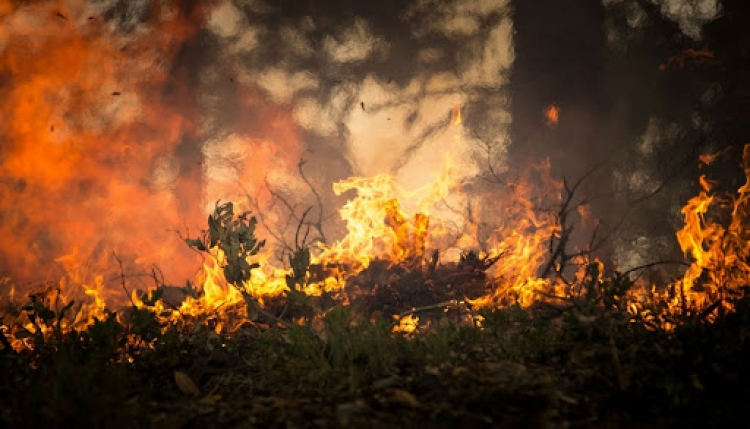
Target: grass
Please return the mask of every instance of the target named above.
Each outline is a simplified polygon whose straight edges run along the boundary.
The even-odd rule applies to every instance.
[[[430,322],[411,334],[392,333],[393,319],[369,315],[357,306],[335,306],[300,324],[271,326],[249,323],[234,333],[216,333],[198,321],[191,326],[163,324],[147,307],[129,310],[127,317],[108,316],[84,330],[30,338],[37,347],[16,352],[6,348],[0,350],[0,416],[7,427],[386,427],[674,427],[699,424],[719,428],[750,419],[746,404],[750,396],[746,361],[750,361],[750,297],[739,297],[732,302],[736,310],[722,315],[710,323],[698,314],[672,315],[675,330],[654,329],[648,322],[630,314],[613,295],[625,280],[617,277],[597,284],[597,293],[588,293],[565,307],[511,307],[481,311],[481,327],[448,312],[422,316]],[[57,324],[57,313],[47,307],[34,310],[47,318],[36,322]]]

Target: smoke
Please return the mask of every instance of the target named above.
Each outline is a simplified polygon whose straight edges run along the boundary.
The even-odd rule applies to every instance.
[[[25,282],[112,273],[119,270],[112,253],[125,263],[127,272],[144,272],[158,265],[168,282],[176,283],[190,277],[199,264],[175,231],[196,234],[216,199],[253,202],[269,228],[277,228],[291,213],[315,202],[315,189],[323,204],[330,232],[336,232],[335,209],[343,201],[331,192],[332,183],[352,175],[368,176],[383,172],[395,174],[407,189],[432,181],[443,168],[444,154],[451,155],[465,178],[478,172],[473,136],[450,128],[451,109],[460,104],[476,124],[508,115],[507,105],[497,96],[513,60],[512,27],[505,3],[495,1],[437,2],[388,2],[375,6],[313,2],[302,8],[295,2],[235,1],[198,2],[72,1],[0,4],[0,107],[3,144],[0,154],[1,271]],[[501,123],[486,133],[503,141]],[[495,100],[470,114],[471,110],[495,96]]]
[[[693,0],[689,1],[681,0],[649,0],[659,7],[664,16],[677,23],[684,34],[696,40],[702,39],[702,29],[703,25],[712,20],[720,13],[720,6],[718,0]],[[627,5],[629,6],[631,13],[628,21],[633,28],[637,28],[642,22],[644,15],[642,11],[635,1]],[[612,6],[627,3],[623,0],[603,0],[604,6]]]
[[[644,134],[648,116],[615,120],[617,105],[598,111],[599,84],[627,88],[608,76],[588,80],[591,70],[605,74],[606,68],[588,67],[587,58],[604,54],[602,45],[580,55],[566,50],[553,33],[551,51],[522,53],[576,66],[544,71],[559,74],[564,90],[547,94],[543,77],[513,82],[512,70],[518,72],[517,16],[524,16],[523,2],[489,0],[346,2],[330,0],[219,0],[208,2],[93,0],[40,1],[29,4],[0,0],[0,183],[0,272],[28,281],[116,271],[112,251],[125,262],[128,272],[147,272],[152,265],[160,267],[169,283],[184,282],[200,264],[175,231],[196,235],[216,200],[244,202],[261,216],[268,233],[284,241],[295,231],[288,225],[309,206],[320,206],[321,232],[329,241],[342,231],[335,210],[351,195],[335,196],[331,184],[347,177],[392,173],[407,190],[432,181],[442,171],[445,154],[449,154],[467,183],[492,166],[495,173],[509,169],[510,125],[537,131],[515,134],[512,150],[555,155],[567,150],[561,141],[580,140],[563,163],[591,166],[596,154],[622,153],[597,144],[603,136],[620,136],[625,144],[640,139],[643,157],[658,152],[658,133]],[[701,25],[717,14],[716,1],[677,2],[657,1],[655,5],[690,37],[699,39]],[[580,16],[564,20],[581,41],[606,35],[608,52],[628,52],[632,37],[619,22],[600,20],[597,28],[577,27]],[[655,181],[648,171],[617,172],[611,178],[617,186],[650,189]],[[616,0],[597,3],[597,10],[630,7],[625,24],[632,30],[648,24],[642,11]],[[544,123],[543,107],[560,101],[560,139]],[[508,87],[533,87],[526,95],[540,99],[524,104],[515,98],[512,118]],[[461,105],[464,128],[450,126],[451,111]],[[572,70],[583,70],[576,79],[569,79]]]
[[[703,151],[711,151],[709,137],[711,124],[701,117],[701,110],[715,101],[716,89],[714,83],[685,79],[685,70],[670,70],[667,65],[670,58],[689,48],[696,49],[702,45],[702,27],[721,13],[719,2],[712,0],[680,1],[655,0],[649,3],[604,1],[608,17],[604,23],[607,45],[613,59],[607,71],[612,77],[607,80],[611,95],[619,98],[618,117],[608,131],[622,142],[614,152],[618,161],[614,166],[611,178],[612,190],[621,196],[630,207],[629,216],[620,227],[621,231],[613,240],[615,244],[615,261],[623,270],[658,260],[678,259],[681,255],[673,233],[680,228],[683,221],[680,209],[694,192],[696,152],[704,144]]]
[[[155,5],[136,10],[136,2],[105,19],[109,5],[69,1],[19,5],[3,2],[0,29],[4,43],[0,52],[2,132],[3,145],[0,151],[0,232],[2,237],[0,270],[24,280],[52,279],[63,271],[73,276],[101,263],[114,251],[130,261],[173,261],[178,264],[189,260],[170,242],[171,236],[163,231],[181,225],[185,215],[175,201],[187,198],[183,181],[170,167],[170,160],[184,140],[197,133],[197,107],[184,83],[177,77],[183,70],[174,63],[184,42],[194,36],[201,10]],[[148,19],[149,25],[135,25],[136,16]],[[172,275],[172,266],[164,263],[164,269]],[[76,253],[77,258],[66,258],[55,260]]]

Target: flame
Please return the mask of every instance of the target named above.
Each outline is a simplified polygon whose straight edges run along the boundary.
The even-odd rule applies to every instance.
[[[394,320],[398,321],[398,324],[393,327],[392,332],[401,332],[406,335],[413,334],[417,330],[419,319],[419,317],[413,314],[408,314],[402,317],[394,316]]]
[[[428,215],[436,203],[457,189],[453,165],[447,156],[445,170],[432,185],[409,191],[404,189],[389,175],[382,174],[372,178],[355,177],[336,183],[335,190],[340,193],[353,190],[358,193],[342,207],[340,214],[347,223],[349,235],[330,246],[321,248],[313,263],[348,265],[347,269],[320,282],[307,285],[305,293],[314,294],[344,287],[347,277],[367,267],[372,260],[379,258],[398,264],[423,258],[425,249],[436,245],[447,230],[437,214]],[[487,241],[487,257],[499,259],[490,271],[492,288],[488,295],[467,302],[480,307],[501,307],[511,303],[527,306],[541,299],[574,294],[576,290],[556,276],[544,276],[540,269],[550,263],[550,238],[560,237],[561,227],[553,209],[540,209],[544,199],[559,203],[562,198],[563,184],[552,179],[549,173],[549,161],[544,161],[528,174],[508,183],[508,193],[489,208],[498,214],[499,223]],[[705,177],[700,178],[701,192],[687,202],[683,210],[686,225],[676,234],[683,251],[694,260],[686,273],[674,286],[682,291],[677,297],[656,291],[654,286],[641,283],[629,299],[628,311],[643,314],[645,300],[670,300],[671,311],[688,308],[701,310],[749,285],[750,272],[750,232],[748,214],[750,199],[750,144],[743,152],[746,181],[731,201],[731,220],[724,226],[710,215],[712,209],[723,208],[717,203],[726,200],[711,194],[713,187]],[[153,309],[164,322],[175,324],[208,317],[215,332],[233,331],[247,321],[248,316],[241,292],[224,280],[222,268],[223,255],[219,251],[205,264],[197,281],[202,292],[197,297],[189,296],[176,308],[169,308],[162,299],[153,304]],[[113,293],[101,275],[91,276],[75,251],[57,260],[67,267],[68,276],[58,284],[50,284],[41,296],[51,308],[69,300],[66,292],[71,284],[82,285],[86,301],[74,318],[63,320],[62,329],[79,329],[107,316],[107,300]],[[262,303],[264,298],[280,295],[289,288],[284,281],[289,269],[275,267],[267,253],[254,258],[260,266],[242,287]],[[9,336],[19,329],[51,335],[50,326],[33,324],[27,315],[22,315],[17,321],[0,327]],[[594,260],[595,270],[577,271],[574,285],[587,280],[603,283],[603,263]],[[392,332],[415,333],[420,318],[410,314],[399,318]],[[34,347],[30,340],[15,340],[12,347],[20,349]],[[129,298],[136,307],[145,307],[144,302],[134,290]],[[571,261],[581,267],[592,266],[582,258]],[[402,208],[400,201],[414,208],[408,211]],[[583,218],[589,215],[587,209],[579,208]]]
[[[202,139],[203,112],[180,54],[205,18],[204,6],[180,7],[180,2],[159,2],[148,11],[149,27],[129,34],[96,16],[96,10],[75,1],[15,6],[0,0],[0,66],[11,83],[0,88],[0,135],[4,143],[0,151],[0,233],[13,239],[0,242],[0,268],[20,279],[57,275],[38,298],[53,308],[76,297],[80,304],[73,317],[62,320],[63,330],[83,328],[107,316],[107,308],[127,300],[139,309],[148,305],[138,286],[149,287],[124,274],[165,260],[167,272],[146,277],[161,286],[165,278],[189,278],[197,261],[176,234],[164,235],[164,229],[199,223],[204,216],[195,200],[209,194],[228,192],[222,186],[210,187],[203,180],[211,166],[195,166],[204,160],[179,157],[190,141]],[[508,182],[505,191],[480,196],[480,214],[459,226],[449,223],[443,201],[461,191],[452,159],[447,154],[444,168],[430,185],[407,190],[390,174],[345,179],[333,185],[334,194],[355,193],[338,211],[346,226],[346,236],[314,250],[312,264],[341,266],[322,280],[304,285],[304,292],[313,295],[345,287],[348,276],[356,275],[377,259],[406,265],[423,260],[427,249],[449,250],[482,249],[482,256],[497,261],[489,271],[491,290],[484,296],[470,301],[473,305],[498,307],[514,302],[527,306],[545,297],[575,293],[561,278],[550,254],[551,243],[564,235],[557,210],[565,186],[551,177],[549,160],[533,168],[527,175]],[[747,181],[732,199],[713,193],[716,185],[705,176],[700,177],[701,190],[682,210],[686,224],[676,235],[682,251],[693,260],[684,277],[675,284],[683,292],[671,304],[675,307],[705,308],[746,287],[750,276],[750,235],[748,215],[750,200],[750,144],[742,154]],[[162,299],[150,304],[165,323],[182,323],[209,316],[217,332],[232,331],[248,320],[243,291],[262,302],[288,291],[289,267],[278,266],[270,252],[252,257],[259,266],[239,289],[227,283],[222,270],[224,257],[219,251],[203,264],[194,281],[197,292],[172,307]],[[256,120],[235,124],[229,143],[253,147],[253,157],[239,157],[246,167],[237,173],[244,186],[256,191],[268,171],[252,167],[259,165],[294,165],[302,149],[289,110],[263,100],[254,84],[238,85],[233,107],[257,114]],[[50,327],[33,322],[26,313],[0,330],[24,329],[49,335]],[[452,107],[450,125],[455,128],[456,146],[462,143],[463,123],[460,103]],[[668,63],[712,59],[709,51],[688,51]],[[403,316],[394,330],[409,333],[416,329],[418,316]],[[560,108],[553,103],[543,110],[548,127],[559,124]],[[728,208],[732,216],[728,222],[711,213]],[[657,296],[653,286],[643,284],[640,294]],[[587,206],[577,208],[581,219],[592,219]],[[480,240],[480,228],[492,223],[490,235]],[[582,267],[591,262],[578,256],[570,263]],[[214,153],[202,154],[207,164],[218,162]],[[257,204],[263,208],[271,196],[260,194]],[[703,155],[702,164],[714,162],[717,155]],[[589,274],[580,270],[575,273],[577,282]],[[261,128],[260,135],[249,136],[253,128]],[[22,340],[13,347],[31,347]]]
[[[551,127],[557,126],[559,122],[559,118],[560,110],[558,106],[552,104],[547,106],[544,111],[544,115],[546,119],[546,126]]]
[[[703,48],[699,50],[688,48],[677,54],[670,57],[667,62],[659,65],[659,70],[664,71],[674,64],[681,69],[685,68],[685,64],[701,65],[713,62],[716,60],[714,52],[706,48]]]
[[[174,1],[158,2],[148,5],[144,18],[149,24],[127,32],[97,4],[80,1],[36,2],[18,7],[0,0],[0,39],[0,66],[7,84],[0,88],[0,215],[0,233],[13,239],[0,242],[0,275],[10,275],[22,284],[77,275],[69,272],[77,264],[91,275],[104,275],[105,290],[117,287],[111,281],[121,270],[129,274],[150,271],[152,266],[162,267],[161,279],[173,285],[193,276],[199,261],[174,231],[200,227],[205,219],[200,198],[214,198],[213,192],[225,191],[209,184],[209,166],[199,147],[204,131],[199,124],[206,123],[201,88],[196,88],[185,54],[209,13],[210,2],[187,4]],[[238,174],[245,188],[254,190],[263,184],[267,172],[255,166],[262,163],[291,171],[301,151],[290,110],[264,101],[254,83],[238,83],[226,101],[246,112],[258,112],[254,121],[243,116],[227,126],[247,142],[254,154]],[[129,276],[131,287],[146,288],[151,286],[149,277]],[[113,304],[126,302],[127,295],[113,292],[107,299]],[[122,266],[111,256],[113,249]]]
[[[182,11],[166,4],[154,5],[147,18],[154,23],[141,34],[125,35],[105,23],[90,9],[74,1],[65,4],[36,2],[31,6],[17,7],[1,20],[0,65],[11,83],[3,88],[0,109],[4,118],[0,131],[4,142],[0,164],[0,202],[3,219],[0,231],[15,240],[5,240],[0,248],[0,259],[9,265],[1,267],[19,279],[37,280],[55,272],[38,271],[59,255],[78,247],[81,260],[107,261],[99,251],[121,245],[132,260],[143,258],[146,265],[157,256],[173,260],[182,269],[195,263],[194,258],[181,251],[178,238],[155,232],[183,224],[184,219],[175,206],[176,200],[183,196],[171,191],[142,185],[153,181],[153,167],[168,158],[184,138],[196,132],[195,103],[161,64],[175,59],[182,43],[194,35],[193,24],[200,19],[201,10]],[[174,90],[171,96],[163,96],[163,88],[171,84]]]
[[[387,258],[395,264],[411,259],[420,258],[433,237],[437,239],[444,230],[437,225],[430,229],[429,213],[432,206],[446,197],[450,190],[456,186],[455,168],[450,158],[446,157],[444,171],[434,183],[412,190],[407,190],[400,186],[391,175],[381,174],[371,178],[353,177],[334,184],[334,192],[338,195],[350,190],[355,190],[358,194],[343,206],[339,212],[346,224],[348,233],[344,238],[323,249],[315,263],[343,263],[351,265],[352,272],[356,273],[368,267],[373,258]],[[400,202],[405,202],[416,209],[412,216],[403,210]]]
[[[699,155],[699,168],[710,165],[719,159],[727,160],[733,151],[732,145],[725,148],[715,153],[711,154],[703,154]]]
[[[451,125],[455,127],[458,126],[462,125],[461,111],[460,104],[455,104],[453,108],[452,113]]]
[[[505,198],[499,199],[492,208],[498,211],[496,227],[488,240],[490,257],[500,257],[489,273],[496,276],[495,287],[491,293],[475,301],[474,305],[485,306],[497,306],[515,302],[525,306],[529,305],[538,299],[542,291],[552,292],[554,284],[549,278],[539,278],[539,271],[549,259],[549,238],[558,236],[561,230],[553,210],[539,210],[545,199],[550,199],[552,203],[559,203],[561,199],[562,183],[554,180],[549,174],[549,159],[532,169],[530,174],[509,183],[509,191]],[[541,185],[534,186],[535,181]]]
[[[750,201],[750,145],[746,145],[743,152],[743,162],[746,180],[745,184],[739,188],[736,195],[728,201],[724,198],[711,194],[712,184],[701,175],[700,182],[702,189],[697,196],[691,198],[682,210],[684,216],[685,226],[676,233],[679,244],[686,256],[692,257],[693,261],[682,279],[677,282],[677,286],[683,290],[682,302],[675,302],[674,305],[692,305],[698,308],[704,308],[713,303],[730,297],[748,284],[750,277],[750,223],[748,217],[748,212]],[[717,217],[710,215],[712,208],[720,211],[727,206],[731,209],[731,218],[728,225],[719,221]]]

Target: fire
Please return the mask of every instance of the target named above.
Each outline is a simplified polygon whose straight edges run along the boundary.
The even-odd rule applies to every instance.
[[[539,176],[533,180],[531,175],[510,183],[508,194],[495,205],[499,211],[498,224],[488,241],[490,248],[489,255],[498,258],[491,272],[496,276],[496,287],[492,293],[474,303],[481,306],[495,306],[507,304],[516,300],[522,305],[527,306],[540,298],[539,292],[552,292],[554,283],[551,279],[539,277],[539,271],[550,258],[549,239],[560,235],[560,226],[556,221],[555,213],[550,210],[538,210],[543,204],[544,198],[550,198],[553,203],[559,203],[561,198],[562,183],[551,178],[549,174],[549,160],[531,170]],[[538,187],[531,184],[538,179],[542,185]]]
[[[434,205],[446,197],[452,188],[456,186],[455,170],[450,158],[446,158],[444,173],[434,183],[412,190],[403,189],[390,174],[381,174],[371,178],[351,178],[334,184],[334,192],[339,195],[350,190],[356,190],[356,197],[348,201],[340,210],[340,214],[347,224],[347,235],[341,240],[323,249],[316,262],[321,263],[341,263],[350,264],[354,273],[368,267],[371,261],[376,257],[386,258],[395,264],[422,257],[426,247],[430,245],[430,240],[439,238],[443,231],[437,223],[430,229],[429,211]],[[417,210],[411,215],[403,210],[399,202],[407,202]]]
[[[546,123],[548,127],[552,127],[556,126],[559,122],[559,118],[560,110],[558,106],[551,104],[544,111],[544,115],[546,119]]]
[[[200,226],[205,219],[200,199],[225,190],[209,182],[209,169],[216,167],[212,154],[201,153],[205,119],[201,88],[195,88],[191,69],[197,67],[183,58],[211,9],[205,3],[157,2],[144,7],[143,18],[148,24],[127,32],[98,2],[38,2],[14,6],[0,0],[0,40],[0,67],[8,84],[0,88],[0,139],[0,233],[13,239],[0,242],[0,275],[11,275],[20,285],[63,276],[67,288],[86,296],[83,285],[95,284],[94,276],[102,276],[102,299],[115,306],[128,303],[128,294],[119,292],[117,276],[125,272],[130,290],[154,287],[149,271],[159,266],[158,284],[180,283],[192,276],[200,262],[175,232]],[[224,102],[236,104],[242,111],[257,111],[257,121],[243,116],[227,126],[243,144],[252,148],[253,157],[238,175],[247,189],[261,187],[267,173],[254,167],[255,163],[277,165],[279,169],[293,168],[300,152],[291,113],[261,99],[253,82],[237,83]],[[121,263],[111,256],[113,249]]]
[[[402,189],[392,176],[384,174],[371,178],[350,178],[334,185],[337,193],[353,190],[358,193],[341,208],[340,214],[347,223],[348,235],[329,246],[322,246],[311,264],[336,264],[345,268],[323,280],[305,285],[304,292],[311,295],[344,287],[348,277],[355,275],[376,259],[386,260],[393,265],[417,266],[425,260],[427,249],[438,248],[442,238],[449,233],[462,238],[462,234],[447,230],[434,206],[457,189],[453,164],[446,158],[445,170],[433,184],[413,190]],[[554,209],[540,209],[545,199],[560,203],[564,184],[551,179],[548,161],[531,170],[533,174],[509,183],[508,191],[492,209],[498,212],[498,224],[486,243],[485,259],[496,261],[489,271],[492,288],[486,295],[468,302],[475,306],[501,307],[513,303],[528,306],[537,301],[576,293],[575,286],[588,277],[592,281],[603,282],[601,262],[575,257],[568,262],[579,268],[572,282],[565,282],[558,266],[551,266],[550,239],[560,238],[564,230]],[[673,285],[681,292],[675,295],[657,292],[652,285],[641,284],[628,308],[635,313],[642,311],[644,296],[653,299],[668,299],[673,311],[681,309],[729,308],[719,304],[748,285],[750,274],[750,231],[747,212],[750,201],[750,144],[743,153],[746,182],[729,202],[731,220],[725,226],[711,215],[711,210],[726,207],[727,199],[711,193],[710,181],[701,177],[702,191],[683,207],[685,226],[676,233],[680,246],[693,261],[683,278]],[[169,307],[162,299],[150,304],[165,323],[186,323],[190,320],[209,317],[216,332],[235,330],[249,319],[241,291],[227,284],[221,268],[223,255],[219,251],[205,264],[197,280],[201,294],[188,296],[176,307]],[[67,267],[68,276],[58,284],[50,284],[40,297],[51,309],[71,300],[66,292],[75,284],[84,290],[84,300],[75,316],[62,321],[62,329],[80,329],[107,315],[107,300],[113,292],[101,275],[90,276],[74,252],[57,260]],[[266,298],[280,295],[289,289],[284,280],[291,270],[275,266],[269,255],[261,253],[248,262],[260,264],[242,288],[261,302]],[[51,334],[50,326],[34,322],[23,314],[15,325],[31,333]],[[395,332],[413,333],[417,328],[420,319],[413,314],[396,319]],[[135,307],[141,308],[147,305],[139,294],[132,290],[129,299]],[[18,341],[12,345],[18,348],[31,347],[28,341]],[[125,276],[119,280],[127,293]],[[7,333],[12,323],[1,328]],[[400,201],[411,208],[404,210]],[[577,209],[587,215],[587,209]],[[547,191],[540,194],[539,186]]]
[[[270,251],[253,256],[251,278],[241,285],[230,285],[224,277],[221,251],[204,261],[194,282],[196,293],[171,306],[162,299],[148,304],[143,291],[166,285],[164,278],[188,278],[198,261],[177,235],[163,231],[205,219],[196,201],[207,192],[202,181],[208,167],[199,164],[203,159],[179,159],[189,141],[204,139],[200,125],[203,117],[198,97],[191,91],[187,68],[176,60],[205,17],[202,7],[184,8],[163,1],[149,9],[150,28],[130,35],[93,18],[95,11],[74,2],[32,5],[14,9],[0,0],[0,61],[0,67],[12,82],[0,89],[0,135],[5,141],[0,151],[0,234],[13,238],[0,243],[1,268],[24,280],[36,280],[37,276],[60,278],[31,300],[56,309],[76,299],[75,315],[60,321],[62,330],[80,329],[108,316],[107,308],[130,302],[135,308],[153,307],[163,321],[173,323],[211,316],[217,332],[234,330],[248,319],[243,293],[261,302],[288,293],[291,268],[275,261]],[[407,190],[390,174],[348,178],[333,185],[334,194],[355,193],[338,211],[347,229],[342,239],[312,249],[311,265],[339,267],[301,285],[303,293],[315,295],[340,289],[377,259],[412,269],[424,264],[433,249],[443,254],[475,250],[479,260],[494,262],[488,273],[489,292],[468,302],[476,306],[531,305],[538,300],[575,293],[563,274],[565,263],[576,267],[572,284],[584,278],[586,264],[601,264],[585,258],[585,249],[573,249],[574,257],[561,263],[553,251],[553,243],[568,240],[558,208],[563,202],[564,183],[551,178],[549,161],[535,167],[525,176],[508,182],[503,190],[479,197],[480,214],[459,225],[450,222],[446,199],[461,194],[459,176],[449,156],[431,184]],[[723,302],[749,284],[750,272],[750,144],[742,154],[747,181],[732,199],[714,193],[714,184],[703,175],[699,180],[702,190],[682,208],[685,224],[676,236],[691,265],[675,286],[681,291],[670,304],[675,308],[706,308]],[[253,158],[237,156],[250,167],[277,161],[290,166],[302,150],[286,109],[265,106],[252,84],[237,89],[239,110],[257,111],[263,135],[253,139],[246,135],[255,124],[238,125],[229,139],[203,147],[206,164],[219,165],[221,151],[229,146],[253,146]],[[7,332],[13,323],[30,333],[47,335],[51,328],[25,314],[1,328]],[[236,175],[253,190],[266,179],[263,169],[247,168]],[[461,144],[463,122],[460,103],[452,107],[450,125],[456,129],[456,144]],[[420,318],[411,315],[398,319],[397,331],[414,332]],[[543,111],[548,127],[559,125],[560,108],[553,103]],[[167,272],[137,277],[125,274],[161,264]],[[493,225],[488,237],[479,238],[480,223]],[[592,218],[587,206],[575,208],[582,219]],[[714,212],[728,209],[732,218],[722,221]],[[703,164],[714,162],[717,156],[702,155]],[[436,260],[435,264],[457,262],[446,257]],[[709,58],[707,53],[691,53],[694,58]],[[641,291],[653,295],[649,284]],[[258,198],[261,207],[269,197]]]
[[[748,285],[750,277],[750,224],[748,220],[748,212],[750,201],[750,145],[746,145],[743,154],[743,163],[747,182],[738,189],[736,196],[727,201],[725,196],[711,194],[712,184],[702,176],[700,182],[702,189],[697,196],[690,199],[682,211],[686,224],[677,234],[678,242],[686,256],[692,257],[693,261],[684,276],[676,285],[684,291],[680,305],[688,304],[703,308],[732,296]],[[710,213],[712,209],[721,211],[731,208],[731,219],[727,226]]]
[[[418,327],[419,317],[413,314],[409,314],[402,317],[395,316],[394,319],[398,321],[398,324],[393,327],[393,332],[401,332],[408,335],[414,333]]]
[[[451,125],[455,127],[455,126],[459,126],[462,125],[462,121],[461,114],[460,104],[456,104],[452,110],[452,114]]]
[[[176,193],[141,185],[153,180],[153,166],[167,159],[183,138],[195,132],[193,103],[159,64],[175,58],[182,42],[192,35],[191,25],[197,16],[181,15],[167,5],[155,6],[149,17],[155,25],[142,35],[130,37],[119,33],[98,18],[89,20],[97,12],[75,2],[66,2],[67,10],[57,4],[37,3],[22,7],[3,17],[0,26],[3,41],[0,51],[0,68],[8,74],[10,83],[2,91],[0,110],[4,118],[0,133],[3,137],[2,160],[0,164],[0,201],[3,217],[1,232],[16,239],[4,241],[0,250],[5,269],[24,280],[38,280],[38,275],[53,275],[51,260],[75,247],[83,261],[107,260],[95,249],[103,243],[105,248],[126,247],[132,261],[142,256],[150,263],[157,259],[140,254],[158,249],[159,256],[172,259],[181,267],[194,264],[194,259],[178,249],[179,239],[171,240],[172,247],[163,247],[170,237],[156,236],[154,227],[157,222],[178,226],[185,220],[175,208]],[[165,85],[175,85],[173,98],[158,96]]]

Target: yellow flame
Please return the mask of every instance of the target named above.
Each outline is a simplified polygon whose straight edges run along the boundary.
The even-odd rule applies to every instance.
[[[445,198],[456,185],[455,170],[451,159],[446,156],[444,172],[434,183],[411,191],[402,188],[390,174],[380,174],[372,178],[353,177],[334,184],[334,192],[338,195],[350,190],[356,190],[357,195],[346,203],[339,211],[342,219],[346,221],[348,233],[344,238],[329,246],[322,248],[322,253],[315,259],[316,263],[338,263],[349,264],[353,274],[368,267],[371,261],[376,258],[387,258],[395,264],[410,258],[420,257],[428,244],[432,234],[440,234],[441,228],[430,228],[429,211],[435,203]],[[417,208],[415,214],[410,214],[403,210],[400,203],[404,201]]]
[[[747,262],[750,257],[750,222],[748,222],[748,210],[750,206],[750,145],[746,145],[743,154],[746,182],[738,190],[731,202],[731,220],[727,226],[708,215],[709,210],[716,206],[721,210],[721,201],[709,193],[714,185],[701,176],[700,182],[703,189],[698,195],[690,199],[682,211],[685,221],[684,227],[676,233],[678,242],[685,255],[692,257],[693,261],[684,276],[677,284],[683,291],[683,300],[700,308],[707,306],[734,293],[748,284],[750,277],[750,267]],[[674,305],[685,305],[677,299]]]
[[[394,319],[398,321],[398,325],[393,326],[392,332],[401,332],[405,334],[411,334],[415,332],[418,326],[419,317],[413,314],[409,314],[402,317],[394,316]]]
[[[458,126],[462,124],[461,111],[460,104],[456,103],[453,108],[452,113],[451,125],[454,126]]]

